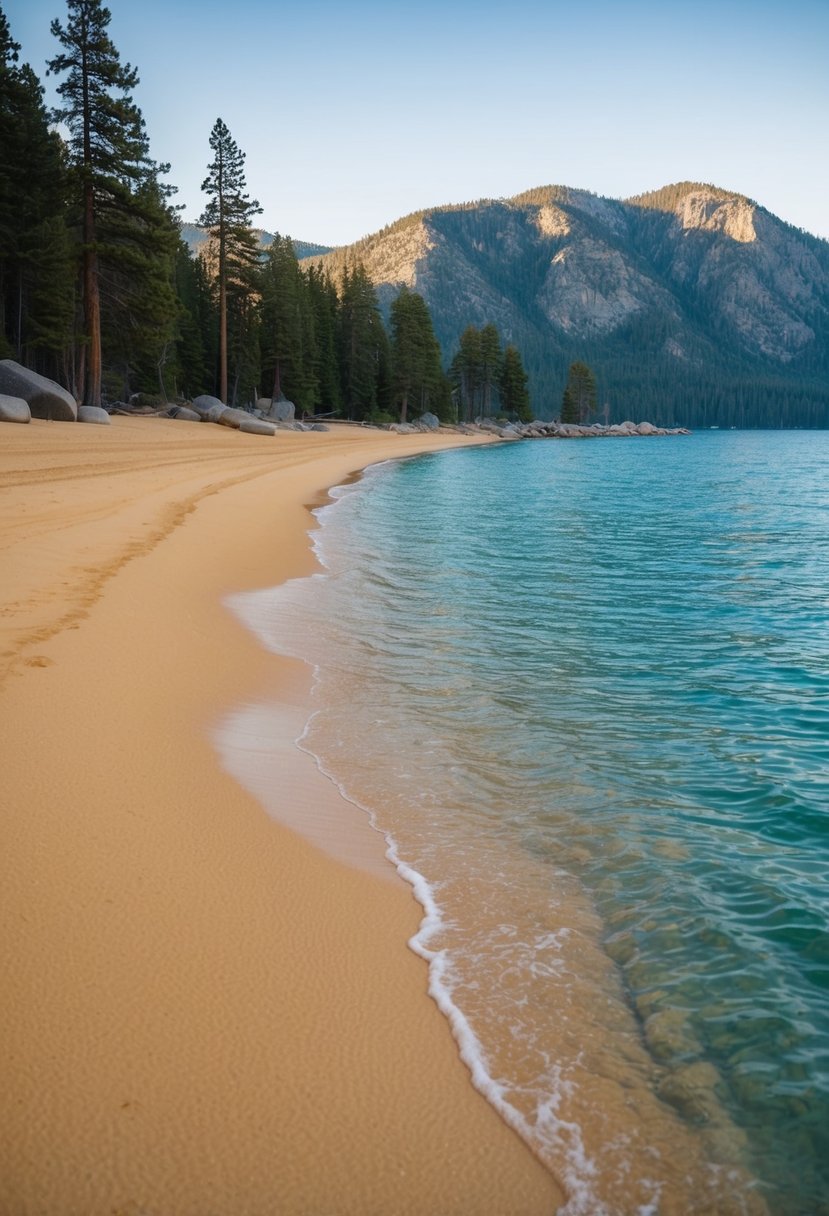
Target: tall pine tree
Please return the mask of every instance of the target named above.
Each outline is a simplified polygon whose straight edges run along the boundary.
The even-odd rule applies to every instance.
[[[65,173],[59,135],[49,130],[49,117],[43,102],[43,88],[29,65],[18,66],[19,45],[13,41],[6,17],[0,9],[0,219],[0,346],[17,360],[58,375],[60,359],[70,340],[74,307],[72,258],[65,221]]]
[[[483,413],[485,417],[491,416],[493,409],[493,389],[497,390],[501,374],[502,356],[499,333],[496,327],[490,323],[482,328],[480,336],[480,363],[481,383],[483,398]]]
[[[138,191],[157,172],[149,154],[143,118],[131,95],[139,80],[136,70],[129,64],[121,64],[119,54],[107,32],[112,14],[97,0],[67,0],[68,18],[65,27],[54,19],[50,29],[64,49],[48,63],[49,73],[67,75],[57,88],[64,104],[54,112],[53,119],[67,123],[70,132],[69,153],[80,216],[82,273],[81,278],[85,344],[83,399],[86,405],[102,404],[101,263],[118,264],[134,254],[134,240],[128,226],[134,218],[141,225],[143,207]]]
[[[300,270],[291,239],[276,233],[267,253],[261,276],[261,310],[262,324],[261,343],[264,384],[270,389],[273,401],[287,397],[303,410],[313,410],[316,398],[315,347],[313,315],[307,280]]]
[[[337,355],[337,336],[339,320],[339,304],[336,289],[330,276],[321,270],[316,270],[311,264],[306,273],[309,299],[313,318],[315,340],[313,354],[313,366],[316,388],[315,407],[327,412],[337,412],[341,404],[340,377]]]
[[[502,409],[508,414],[516,416],[521,422],[531,422],[533,417],[527,387],[528,377],[524,369],[520,354],[515,345],[508,345],[504,353],[499,385]]]
[[[459,420],[464,421],[472,421],[476,415],[482,396],[483,375],[480,331],[470,324],[461,334],[459,348],[450,367],[449,376],[459,396]]]
[[[237,304],[238,319],[237,350],[241,349],[243,338],[242,330],[249,319],[250,298],[253,292],[253,279],[258,260],[258,244],[251,225],[252,216],[263,209],[245,193],[244,154],[233,139],[228,128],[221,118],[217,118],[210,135],[209,143],[214,157],[208,167],[208,175],[201,187],[209,200],[199,221],[208,229],[216,248],[216,273],[219,301],[219,398],[226,403],[228,399],[228,299],[229,288]]]
[[[358,262],[353,268],[346,267],[343,273],[340,313],[340,359],[344,405],[349,418],[361,420],[370,418],[378,412],[385,412],[390,402],[390,362],[388,337],[383,325],[373,284],[364,266]]]
[[[406,422],[409,407],[425,410],[431,406],[436,410],[440,408],[444,377],[441,366],[440,348],[434,333],[431,317],[425,301],[422,296],[403,287],[391,306],[392,377],[396,402],[399,406],[401,422]]]
[[[594,374],[584,362],[578,361],[570,365],[567,382],[562,400],[561,421],[579,424],[584,423],[596,407],[596,382]]]

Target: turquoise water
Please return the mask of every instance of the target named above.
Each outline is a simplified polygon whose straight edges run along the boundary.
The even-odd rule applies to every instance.
[[[476,1083],[565,1183],[571,1213],[762,1212],[808,1216],[829,1208],[829,433],[719,432],[669,439],[528,442],[452,452],[376,467],[321,512],[316,544],[327,575],[287,586],[273,602],[278,646],[316,663],[318,708],[303,744],[385,832],[428,913],[416,946],[431,962],[431,990],[447,1013]]]

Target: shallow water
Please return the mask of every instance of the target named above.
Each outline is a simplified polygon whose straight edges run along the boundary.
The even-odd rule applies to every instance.
[[[566,1184],[569,1213],[772,1212],[790,1216],[829,1212],[829,496],[829,433],[720,432],[671,439],[535,442],[452,452],[376,467],[322,510],[315,542],[326,573],[234,602],[269,646],[315,663],[317,711],[302,742],[347,794],[373,815],[427,911],[415,948],[430,959],[431,991],[448,1015],[475,1082]]]

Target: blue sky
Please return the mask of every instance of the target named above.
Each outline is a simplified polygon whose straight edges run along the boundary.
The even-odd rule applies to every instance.
[[[211,125],[221,115],[246,157],[248,190],[263,205],[263,227],[329,245],[350,242],[424,206],[508,195],[553,182],[620,198],[683,179],[706,181],[747,194],[783,219],[829,239],[829,4],[826,0],[756,1],[550,0],[477,1],[309,0],[297,5],[259,0],[110,0],[111,35],[123,59],[137,66],[142,81],[134,95],[146,119],[154,158],[172,163],[171,177],[189,220],[200,214]],[[52,18],[66,19],[65,0],[0,0],[25,59],[40,75],[53,102],[54,78],[45,79],[45,62],[58,47],[48,30]]]

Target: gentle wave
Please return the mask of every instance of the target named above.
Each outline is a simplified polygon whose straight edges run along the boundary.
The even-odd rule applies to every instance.
[[[815,1216],[829,1187],[829,932],[825,895],[829,866],[829,807],[824,777],[829,733],[829,495],[829,436],[723,434],[689,439],[594,445],[538,443],[459,453],[377,468],[320,511],[315,543],[325,573],[236,604],[267,645],[316,665],[318,709],[302,741],[351,800],[368,809],[425,909],[424,925],[413,946],[429,961],[433,996],[448,1016],[475,1083],[557,1174],[569,1191],[568,1213],[763,1211]]]

